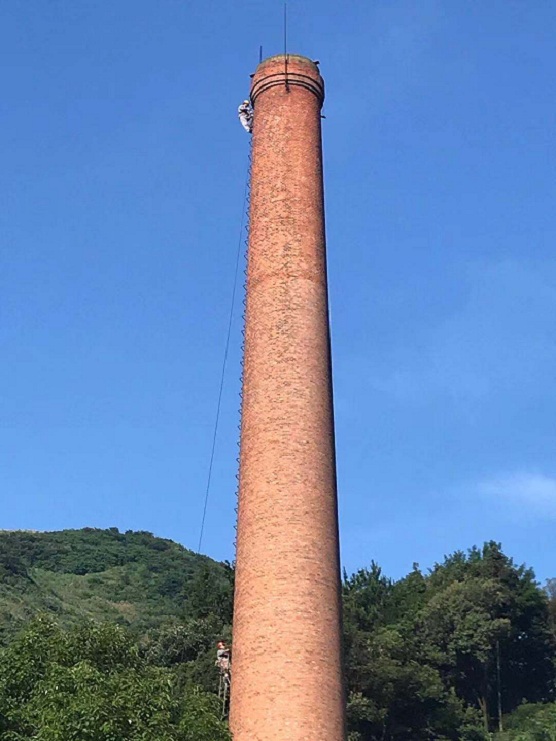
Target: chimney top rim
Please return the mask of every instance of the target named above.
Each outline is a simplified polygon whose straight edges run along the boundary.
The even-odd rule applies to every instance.
[[[292,53],[281,53],[279,54],[273,55],[262,60],[256,68],[259,69],[269,63],[275,62],[279,60],[284,60],[287,56],[288,62],[292,61],[310,65],[315,71],[319,72],[318,64],[313,60],[303,55]]]
[[[260,63],[251,78],[250,98],[253,106],[260,95],[270,89],[278,86],[285,87],[287,93],[293,88],[303,88],[313,93],[320,101],[321,106],[324,99],[324,82],[317,63],[304,56],[292,54],[281,54],[266,58]]]

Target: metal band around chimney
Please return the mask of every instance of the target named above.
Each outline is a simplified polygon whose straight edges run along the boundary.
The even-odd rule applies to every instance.
[[[288,70],[287,79],[285,72],[281,72],[267,75],[256,81],[251,88],[251,103],[255,108],[256,99],[263,93],[273,87],[279,86],[283,86],[287,83],[289,87],[301,87],[313,93],[317,98],[322,106],[324,99],[324,83],[322,79],[316,79],[312,76]]]

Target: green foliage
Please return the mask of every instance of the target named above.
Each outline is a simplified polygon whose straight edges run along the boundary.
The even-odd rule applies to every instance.
[[[0,532],[0,640],[9,645],[0,657],[0,740],[9,741],[31,738],[43,741],[134,740],[181,741],[228,740],[226,725],[220,721],[221,707],[213,693],[219,680],[214,663],[214,644],[219,637],[230,638],[233,585],[233,568],[192,553],[174,543],[143,533],[120,533],[114,528],[107,530],[88,529],[53,533]],[[22,625],[28,626],[15,640],[14,636]],[[28,621],[42,611],[43,617]]]
[[[119,626],[82,625],[69,631],[64,631],[48,619],[40,618],[32,623],[4,652],[0,659],[0,738],[4,741],[31,739],[42,741],[148,741],[155,738],[159,741],[228,741],[229,735],[226,727],[219,717],[219,708],[216,699],[192,688],[186,692],[178,691],[178,680],[173,670],[149,665],[140,655],[139,647],[130,634]]]
[[[234,571],[230,564],[219,564],[148,533],[119,533],[116,529],[46,533],[0,533],[0,642],[6,646],[0,650],[0,741],[147,741],[228,741],[229,735],[216,696],[215,641],[231,639]],[[349,741],[487,741],[502,722],[505,731],[495,736],[498,741],[556,741],[555,680],[556,580],[540,590],[531,570],[513,563],[495,542],[451,555],[424,574],[416,564],[408,575],[396,582],[386,577],[376,563],[344,578],[344,643]]]
[[[107,620],[130,626],[142,633],[184,616],[201,617],[216,612],[223,623],[231,622],[231,601],[233,573],[229,565],[216,563],[205,557],[197,555],[173,542],[155,537],[150,533],[86,528],[49,533],[0,531],[0,645],[7,642],[31,618],[40,611],[56,614],[60,622],[68,627],[84,619]]]
[[[349,728],[353,741],[389,741],[411,739],[486,739],[498,722],[498,696],[504,713],[509,713],[524,701],[543,702],[553,698],[555,646],[546,594],[538,587],[530,570],[516,565],[501,550],[497,543],[488,543],[481,549],[474,548],[467,553],[457,552],[435,566],[427,576],[416,565],[408,576],[397,582],[385,578],[376,564],[344,579],[344,625]]]
[[[191,617],[206,618],[210,616],[215,616],[223,623],[232,623],[233,604],[234,571],[229,563],[219,564],[206,560],[198,569],[188,586],[187,593],[186,614]]]
[[[525,704],[521,706],[505,720],[506,731],[495,736],[496,741],[556,741],[556,704]]]
[[[545,590],[548,600],[550,620],[550,627],[553,635],[556,636],[556,579],[548,579],[546,585]]]
[[[179,727],[181,735],[179,741],[232,741],[227,729],[219,718],[220,712],[220,705],[215,697],[198,689],[188,692],[184,703]]]

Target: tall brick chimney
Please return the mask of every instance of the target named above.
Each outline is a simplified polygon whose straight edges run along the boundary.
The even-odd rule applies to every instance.
[[[341,615],[336,476],[326,269],[320,112],[324,96],[324,84],[316,64],[300,55],[280,55],[262,61],[253,78],[251,92],[254,114],[241,443],[232,680],[230,720],[234,741],[341,741],[344,737],[344,705],[341,658]]]

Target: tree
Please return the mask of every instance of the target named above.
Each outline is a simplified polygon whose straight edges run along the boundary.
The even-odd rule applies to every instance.
[[[426,599],[426,580],[416,566],[408,577],[395,584],[382,575],[380,568],[374,562],[369,569],[362,569],[350,578],[344,577],[344,620],[346,671],[348,690],[348,725],[351,741],[400,741],[438,739],[483,739],[474,711],[467,708],[445,684],[439,671],[430,661],[422,637],[416,631],[419,609]]]
[[[192,582],[188,587],[186,598],[186,617],[205,618],[210,615],[218,617],[222,624],[231,624],[233,609],[234,569],[230,563],[218,564],[217,569],[214,564],[207,561],[199,570]]]
[[[548,599],[549,616],[550,620],[550,626],[553,636],[556,636],[556,578],[548,579],[545,587],[545,591]]]
[[[49,741],[149,741],[154,738],[161,741],[229,741],[227,727],[219,718],[217,700],[198,690],[190,689],[187,694],[178,691],[176,674],[168,668],[150,666],[141,658],[139,647],[130,634],[118,626],[83,625],[67,633],[47,619],[41,618],[33,623],[2,655],[0,661],[0,698],[2,739]]]
[[[548,599],[536,582],[532,570],[514,564],[495,542],[466,552],[459,551],[447,557],[426,575],[415,565],[409,575],[395,583],[386,577],[376,563],[344,580],[344,637],[348,693],[348,727],[354,741],[390,741],[406,739],[483,739],[495,724],[500,728],[504,713],[509,713],[524,701],[535,702],[551,700],[554,689],[554,637],[550,629]]]
[[[510,623],[507,618],[499,616],[504,599],[504,592],[495,580],[469,577],[463,581],[450,584],[431,598],[420,614],[420,628],[425,641],[429,646],[429,657],[433,664],[437,665],[449,684],[468,705],[477,702],[482,712],[485,732],[489,730],[489,696],[494,679],[491,668],[497,643],[509,633]]]
[[[473,548],[466,554],[458,552],[436,565],[428,578],[429,600],[422,617],[428,630],[433,630],[430,641],[441,652],[435,661],[448,660],[442,671],[461,697],[470,704],[475,693],[486,725],[498,704],[498,694],[502,711],[508,713],[524,701],[540,702],[552,699],[554,688],[554,638],[550,630],[547,598],[536,582],[532,570],[519,566],[503,553],[499,544],[490,541],[481,549]],[[496,713],[500,724],[502,714]]]
[[[496,736],[496,741],[556,741],[556,703],[548,704],[525,704],[521,706],[508,717],[506,722],[507,731]]]

